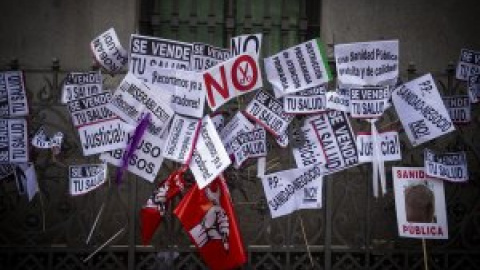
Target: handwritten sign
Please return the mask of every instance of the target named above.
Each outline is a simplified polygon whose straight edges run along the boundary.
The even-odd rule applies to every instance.
[[[164,147],[163,156],[167,159],[184,164],[191,156],[193,152],[194,139],[198,133],[200,127],[200,123],[199,119],[193,119],[185,117],[179,115],[175,115],[171,125],[169,133]]]
[[[464,152],[448,153],[438,154],[428,149],[424,149],[424,161],[425,173],[430,177],[441,179],[454,182],[463,182],[468,181],[469,177],[467,166],[467,162],[466,153]]]
[[[117,149],[126,147],[128,139],[128,134],[134,130],[134,126],[126,123],[119,119],[114,119],[107,121],[79,127],[78,129],[84,156],[88,156]]]
[[[264,91],[258,91],[255,96],[246,108],[245,115],[264,127],[271,133],[276,137],[280,136],[286,131],[289,124],[293,119],[294,117],[293,115],[289,115],[285,113],[282,102],[279,101],[269,94]]]
[[[401,152],[399,134],[395,131],[389,131],[389,132],[378,133],[378,142],[382,156],[382,161],[394,161],[402,159]],[[359,157],[359,162],[363,163],[366,162],[373,162],[373,139],[371,133],[359,133],[356,137],[356,143],[358,151]]]
[[[334,50],[338,79],[343,85],[378,85],[385,84],[390,85],[395,83],[399,73],[399,57],[398,40],[389,40],[387,41],[377,41],[334,45]]]
[[[4,72],[0,72],[0,117],[17,117],[29,115],[29,111],[27,97],[23,75],[23,71],[8,71]]]
[[[191,66],[193,71],[203,71],[208,69],[224,61],[228,60],[231,56],[230,50],[213,46],[208,44],[202,43],[193,43],[193,48],[192,61]]]
[[[283,95],[290,94],[329,82],[332,77],[324,50],[323,45],[319,39],[313,39],[282,51],[270,57],[264,59],[265,69],[268,81],[272,84],[273,87],[282,91]]]
[[[85,164],[83,165],[75,165],[69,166],[69,171],[70,193],[72,196],[76,196],[85,194],[91,191],[96,189],[104,183],[105,183],[107,175],[107,171],[106,164]]]
[[[350,113],[353,118],[377,118],[381,116],[386,109],[386,105],[390,96],[390,91],[388,86],[365,86],[361,87],[354,87],[350,89]]]
[[[401,237],[417,238],[422,239],[448,239],[448,227],[445,202],[444,186],[442,181],[430,178],[425,173],[424,168],[408,167],[392,167],[397,219],[398,230]]]
[[[0,163],[27,163],[29,160],[29,155],[28,146],[29,148],[27,121],[24,119],[0,119]]]
[[[99,36],[94,39],[90,44],[91,49],[98,63],[111,73],[117,73],[127,64],[128,60],[127,52],[125,51],[120,42],[114,29],[110,27],[110,29],[103,33]]]
[[[461,124],[459,123],[469,123],[471,120],[471,106],[470,99],[468,95],[459,95],[455,96],[448,96],[442,98],[453,123]]]
[[[455,129],[451,120],[448,112],[436,87],[432,75],[428,74],[404,84],[395,89],[392,95],[392,100],[399,118],[412,145],[416,146],[423,143],[453,131]]]
[[[65,104],[71,101],[79,99],[88,97],[93,95],[97,95],[103,92],[102,85],[102,74],[98,71],[96,72],[75,72],[69,73],[65,79],[62,90],[62,95],[61,102]]]
[[[456,71],[456,77],[457,79],[467,81],[470,76],[480,74],[480,52],[467,49],[462,49],[461,51],[459,60]]]
[[[326,85],[320,85],[300,91],[293,95],[287,95],[283,97],[283,106],[286,113],[293,114],[312,114],[327,111],[326,104],[327,104],[326,97]]]
[[[262,179],[262,183],[272,218],[275,218],[289,214],[297,210],[304,209],[318,209],[322,207],[322,193],[323,177],[321,167],[313,165],[308,167],[283,171],[263,176]]]

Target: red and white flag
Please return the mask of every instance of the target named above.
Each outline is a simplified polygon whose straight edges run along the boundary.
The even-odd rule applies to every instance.
[[[246,254],[231,201],[231,198],[223,176],[219,176],[204,189],[199,189],[196,183],[183,198],[174,211],[174,214],[178,217],[184,228],[188,233],[191,240],[199,250],[200,254],[209,268],[214,270],[225,269],[233,269],[240,266],[245,263],[247,259]]]

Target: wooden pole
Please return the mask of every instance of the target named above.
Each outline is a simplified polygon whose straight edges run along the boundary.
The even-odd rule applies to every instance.
[[[307,253],[312,266],[312,269],[316,268],[315,267],[312,255],[311,254],[310,248],[308,242],[305,230],[303,222],[303,218],[300,216],[301,227],[303,235],[303,236],[307,250]]]
[[[424,265],[424,269],[427,270],[428,270],[428,258],[426,246],[426,241],[423,237],[422,242],[423,249]]]

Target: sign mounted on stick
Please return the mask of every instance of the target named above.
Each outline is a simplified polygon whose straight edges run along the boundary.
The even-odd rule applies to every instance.
[[[234,58],[230,59],[207,70],[203,74],[204,85],[206,90],[207,102],[212,111],[214,111],[229,100],[237,96],[242,95],[262,87],[262,77],[258,62],[257,57],[251,53],[242,54]]]
[[[91,49],[98,63],[105,68],[108,72],[112,73],[116,73],[120,71],[128,62],[128,58],[127,53],[121,45],[114,28],[110,28],[110,29],[103,33],[99,36],[94,39],[90,44]]]
[[[73,196],[82,195],[87,193],[97,188],[102,185],[106,181],[107,173],[107,168],[106,164],[85,164],[83,165],[75,165],[69,166],[70,194]]]
[[[469,123],[471,120],[471,105],[469,96],[465,95],[458,95],[456,96],[451,96],[443,97],[444,103],[449,113],[451,119],[453,123],[458,123],[456,124],[465,123]]]
[[[426,174],[431,177],[445,180],[453,182],[463,182],[468,181],[469,177],[467,166],[467,162],[466,153],[464,152],[449,153],[437,154],[432,151],[428,149],[424,149],[424,165]]]
[[[480,74],[480,52],[466,49],[462,49],[461,51],[459,60],[456,71],[456,78],[460,80],[464,80],[464,81],[468,80],[470,76]]]
[[[321,170],[321,166],[314,165],[308,167],[283,171],[263,176],[262,178],[262,182],[268,204],[272,218],[275,218],[289,214],[297,210],[304,209],[318,209],[322,207],[322,195],[323,175]]]
[[[0,119],[0,163],[27,163],[29,160],[29,155],[28,146],[29,148],[28,134],[27,121],[24,119]]]
[[[102,85],[102,77],[101,72],[98,71],[94,72],[73,72],[68,74],[63,85],[61,102],[65,104],[68,102],[88,97],[93,95],[97,95],[103,92]]]
[[[29,111],[27,97],[23,75],[23,71],[8,71],[4,72],[0,72],[0,117],[17,117],[29,115]]]
[[[392,100],[399,118],[412,145],[416,146],[453,131],[455,129],[451,120],[449,114],[437,89],[431,75],[428,74],[399,86],[392,94]]]
[[[323,45],[319,39],[313,39],[282,51],[270,57],[264,59],[265,69],[268,81],[277,89],[284,95],[293,93],[322,84],[326,83],[332,79],[332,77],[327,60],[327,56],[324,51]]]
[[[387,41],[377,41],[334,45],[334,50],[338,79],[342,84],[347,85],[394,85],[397,79],[399,72],[399,55],[398,40],[391,40]]]
[[[448,229],[443,181],[430,178],[426,175],[423,168],[413,167],[392,167],[394,187],[398,230],[401,237],[417,238],[422,239],[448,239]]]
[[[402,159],[401,152],[400,141],[398,132],[394,131],[387,131],[389,132],[378,133],[378,143],[380,147],[381,152],[383,161],[396,161]],[[359,155],[359,162],[363,163],[366,162],[373,162],[373,139],[371,133],[367,133],[358,133],[356,137],[357,148]]]
[[[291,114],[312,114],[326,111],[326,85],[320,85],[300,91],[293,95],[287,95],[283,97],[283,103],[285,112]]]
[[[377,118],[381,116],[386,109],[387,102],[390,97],[390,91],[388,86],[365,86],[361,87],[354,87],[350,89],[350,113],[353,118]]]

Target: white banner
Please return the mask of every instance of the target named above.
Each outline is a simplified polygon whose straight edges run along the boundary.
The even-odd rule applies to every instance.
[[[382,156],[382,161],[396,161],[402,159],[401,152],[399,134],[395,131],[389,131],[387,132],[379,133],[377,139],[378,137],[378,142]],[[359,157],[359,162],[364,163],[373,161],[373,139],[371,133],[358,133],[356,137],[356,143],[358,151]]]
[[[405,237],[423,239],[448,239],[448,228],[443,181],[429,178],[426,175],[423,168],[411,167],[392,167],[398,230],[400,236]]]
[[[220,174],[232,163],[221,141],[209,116],[205,116],[202,121],[197,143],[190,164],[190,168],[200,189],[202,189],[215,179]]]
[[[462,49],[461,51],[459,60],[456,71],[456,77],[457,79],[466,81],[471,76],[480,74],[480,52],[466,49]]]
[[[266,175],[262,177],[262,182],[268,204],[272,218],[275,218],[289,214],[297,210],[304,209],[318,209],[322,207],[322,194],[323,178],[321,168],[322,167],[314,165],[304,168],[281,171],[276,173]]]
[[[391,40],[387,41],[377,41],[334,45],[334,50],[338,79],[343,85],[374,85],[387,84],[391,85],[395,83],[399,73],[399,46],[398,40]]]
[[[293,120],[294,116],[286,114],[283,108],[283,104],[272,96],[262,90],[257,92],[255,96],[246,108],[245,115],[264,127],[271,133],[276,137],[280,136],[287,130],[289,123]]]
[[[84,156],[88,156],[117,149],[126,147],[129,133],[134,131],[135,126],[126,123],[119,119],[114,119],[107,121],[83,126],[78,129],[79,134]]]
[[[28,132],[27,121],[24,119],[0,119],[0,163],[27,163],[29,160],[29,149]]]
[[[152,67],[150,70],[152,72],[148,76],[148,82],[150,83],[163,93],[165,92],[171,95],[171,106],[174,111],[181,114],[198,118],[203,117],[205,98],[205,92],[203,84],[203,78],[201,74],[197,72]]]
[[[228,60],[231,56],[230,50],[228,49],[216,47],[208,44],[202,43],[193,43],[193,53],[192,58],[191,67],[193,71],[203,71],[208,69],[224,61]]]
[[[163,154],[164,158],[178,162],[184,165],[192,155],[193,151],[194,140],[198,134],[200,126],[200,119],[193,119],[177,115],[176,114],[172,122],[164,148]]]
[[[326,85],[319,85],[317,86],[300,91],[293,95],[287,95],[283,97],[283,104],[285,112],[291,114],[312,114],[327,111],[326,104],[327,103],[326,96]]]
[[[107,175],[107,168],[106,164],[84,164],[82,165],[73,165],[69,166],[69,172],[70,194],[73,196],[82,195],[94,190],[100,186],[106,181]]]
[[[148,83],[149,69],[156,67],[169,69],[186,70],[191,70],[192,53],[193,49],[192,44],[178,41],[132,34],[130,41],[130,49],[129,70],[132,74],[145,81]]]
[[[269,82],[284,95],[293,93],[322,84],[326,83],[332,79],[332,77],[327,60],[327,56],[324,51],[323,45],[319,39],[313,39],[282,51],[270,57],[264,59],[265,71]]]
[[[232,144],[234,154],[235,164],[239,168],[243,163],[243,162],[250,158],[264,157],[267,155],[266,132],[263,127],[256,127],[254,130],[247,132],[239,134],[235,139]]]
[[[458,95],[456,96],[448,96],[442,98],[447,109],[451,119],[453,123],[469,123],[471,120],[471,105],[469,96],[465,95]]]
[[[468,78],[468,91],[471,103],[478,103],[480,100],[480,75],[473,75]]]
[[[256,56],[257,60],[259,57],[261,52],[262,38],[262,34],[261,33],[257,34],[250,34],[233,37],[231,39],[231,56],[234,57],[246,53],[251,53]]]
[[[90,44],[91,49],[94,54],[96,61],[108,71],[111,73],[116,73],[120,71],[128,62],[128,58],[127,53],[120,43],[115,31],[114,28],[110,28],[110,29],[103,33],[99,36],[94,39]]]
[[[16,117],[25,116],[29,114],[29,110],[24,80],[23,73],[22,71],[8,71],[4,72],[0,72],[0,117]]]
[[[173,118],[174,112],[167,101],[164,100],[144,83],[133,75],[132,73],[128,73],[118,87],[111,99],[111,100],[107,107],[122,119],[131,124],[135,124],[142,119],[144,113],[151,112],[151,117],[148,129],[149,132],[154,135],[162,135],[164,130],[168,127],[169,122]]]
[[[469,175],[467,167],[467,160],[466,153],[464,152],[449,153],[437,154],[432,151],[428,149],[424,149],[424,161],[425,173],[430,177],[441,179],[454,182],[464,182],[469,180]]]
[[[241,133],[247,132],[253,130],[254,126],[244,115],[241,111],[237,111],[230,121],[224,127],[219,134],[222,142],[228,154],[233,156],[234,152],[232,148],[232,144],[236,137]]]
[[[156,136],[154,136],[146,132],[142,137],[136,149],[128,162],[127,170],[140,177],[148,181],[153,183],[159,171],[164,159],[163,154],[163,150],[165,140]],[[122,163],[122,159],[124,155],[124,149],[119,149],[107,152],[100,155],[100,159],[117,167],[120,167]],[[129,143],[131,139],[131,134],[129,134]]]
[[[391,94],[388,86],[363,86],[361,87],[352,87],[350,90],[350,114],[352,118],[377,118],[381,116],[386,109],[388,100]]]
[[[74,100],[67,103],[67,107],[70,113],[74,127],[78,127],[83,125],[87,125],[112,119],[117,118],[117,115],[112,112],[107,106],[111,99],[111,95],[108,91],[104,93],[102,93]]]
[[[88,97],[93,95],[97,95],[103,93],[103,89],[102,76],[99,70],[94,72],[73,72],[68,74],[65,79],[62,89],[62,95],[61,102],[65,104],[68,102]]]
[[[242,95],[257,89],[263,86],[261,73],[258,60],[251,52],[247,54],[243,54],[219,64],[203,72],[204,86],[206,90],[207,100],[208,104],[212,111],[214,111],[229,100],[237,96]]]
[[[327,109],[341,111],[349,113],[350,111],[350,92],[348,88],[337,88],[336,91],[332,92],[331,91],[326,93],[327,103],[326,105]]]
[[[305,125],[311,125],[313,131],[302,129],[302,132],[306,132],[307,142],[311,140],[311,144],[320,149],[316,151],[322,153],[319,162],[325,162],[326,173],[331,173],[345,169],[359,164],[359,159],[356,144],[356,140],[346,113],[337,111],[329,111],[307,119]],[[316,153],[309,149],[312,146],[307,143],[301,148],[305,148],[303,155],[294,154],[296,161],[298,167],[303,167],[312,161],[305,161],[304,158],[311,158],[305,153]],[[311,136],[314,131],[316,137]],[[299,148],[298,153],[302,153]],[[299,155],[303,158],[298,159]]]
[[[392,100],[399,118],[412,145],[416,146],[453,131],[455,129],[446,108],[438,91],[431,75],[428,74],[399,86],[392,94]]]

